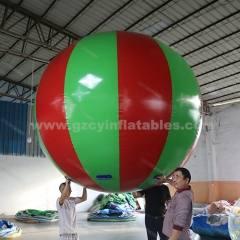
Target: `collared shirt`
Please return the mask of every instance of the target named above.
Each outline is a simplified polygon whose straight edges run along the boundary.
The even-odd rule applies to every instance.
[[[163,227],[163,232],[166,236],[170,237],[172,230],[174,229],[182,232],[178,239],[179,240],[189,240],[190,238],[189,229],[191,222],[192,215],[193,197],[193,193],[191,188],[190,186],[187,188],[176,191],[168,207],[165,217]]]
[[[68,200],[64,200],[64,202],[62,206],[61,207],[59,203],[60,197],[59,197],[56,202],[56,204],[58,212],[59,219],[60,235],[63,234],[76,234],[77,232],[76,213],[75,207],[78,202],[78,198],[69,198]]]

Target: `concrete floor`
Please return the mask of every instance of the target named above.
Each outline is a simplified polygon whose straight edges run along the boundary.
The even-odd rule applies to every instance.
[[[136,240],[147,240],[147,238],[144,221],[145,213],[137,213],[137,221],[127,222],[97,222],[87,221],[87,213],[77,213],[77,222],[79,237],[80,240]],[[22,229],[22,234],[20,238],[22,240],[58,240],[59,231],[58,222],[46,223],[25,223],[17,221],[12,217],[4,218],[1,216],[2,219],[7,219],[12,222],[13,222]],[[196,240],[210,240],[219,239],[221,238],[215,238],[202,236]],[[228,240],[222,238],[221,240]]]

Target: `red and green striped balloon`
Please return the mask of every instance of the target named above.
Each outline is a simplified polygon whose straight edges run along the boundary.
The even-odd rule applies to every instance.
[[[88,36],[69,46],[55,57],[46,68],[39,85],[35,103],[35,118],[38,128],[38,136],[44,153],[52,160],[62,173],[70,178],[75,182],[92,189],[111,192],[124,192],[148,187],[156,182],[154,177],[162,173],[168,175],[177,167],[184,164],[189,157],[196,143],[201,127],[202,112],[200,91],[195,77],[190,67],[180,55],[164,44],[148,36],[131,32],[113,31]]]

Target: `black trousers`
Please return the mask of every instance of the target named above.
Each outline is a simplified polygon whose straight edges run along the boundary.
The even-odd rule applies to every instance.
[[[159,216],[157,217],[151,216],[147,214],[145,214],[145,223],[148,239],[149,240],[157,240],[157,234],[159,234],[160,238],[160,240],[167,240],[168,238],[167,236],[162,233],[162,230],[164,218],[163,216]]]

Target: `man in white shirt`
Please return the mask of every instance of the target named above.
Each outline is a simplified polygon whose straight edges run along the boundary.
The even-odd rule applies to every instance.
[[[56,204],[58,212],[59,219],[59,223],[60,231],[59,240],[78,240],[77,226],[76,219],[76,214],[75,205],[79,203],[83,202],[87,200],[87,191],[85,187],[83,188],[83,192],[82,197],[70,197],[71,191],[70,181],[67,179],[65,183],[61,183],[59,187],[59,189],[61,193],[61,197],[58,198]]]

